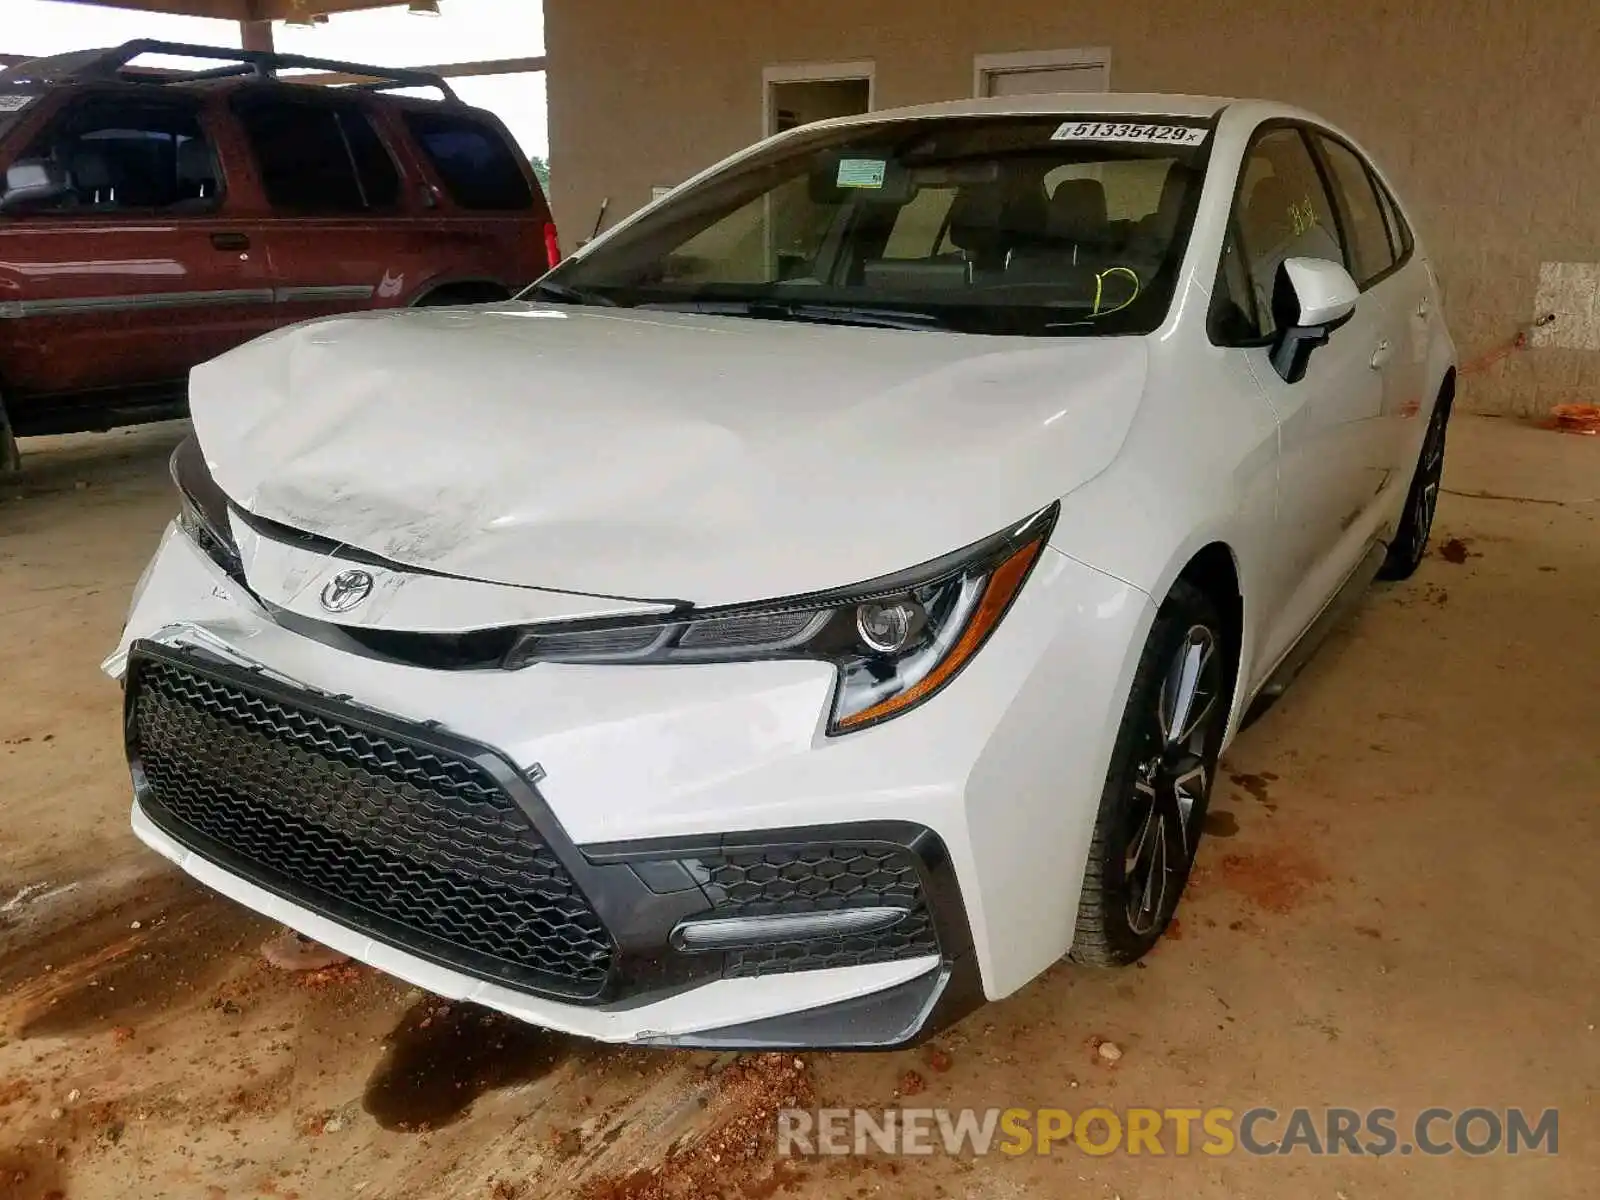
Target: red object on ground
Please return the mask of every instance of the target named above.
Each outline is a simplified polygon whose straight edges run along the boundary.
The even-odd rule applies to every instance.
[[[1588,404],[1565,404],[1554,407],[1551,411],[1550,427],[1562,432],[1590,435],[1600,435],[1600,405]]]

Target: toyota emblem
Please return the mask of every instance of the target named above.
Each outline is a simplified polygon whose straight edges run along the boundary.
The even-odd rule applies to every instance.
[[[365,570],[351,569],[336,574],[322,589],[320,601],[323,608],[332,613],[346,613],[361,604],[371,593],[374,583],[374,576]]]

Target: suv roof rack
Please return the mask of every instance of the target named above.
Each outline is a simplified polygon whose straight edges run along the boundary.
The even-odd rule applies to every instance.
[[[378,91],[406,87],[436,88],[448,102],[459,99],[442,75],[435,72],[368,65],[298,55],[225,48],[138,38],[113,48],[80,51],[28,60],[0,72],[0,83],[56,83],[116,80],[163,84],[179,84],[237,77],[271,78],[278,69],[299,68],[370,80],[349,85],[358,89]],[[193,71],[128,67],[131,60],[148,53],[217,60],[227,65]]]

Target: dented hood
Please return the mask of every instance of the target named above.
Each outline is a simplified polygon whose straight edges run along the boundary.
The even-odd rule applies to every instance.
[[[338,318],[278,331],[195,369],[190,388],[199,443],[222,490],[249,512],[417,568],[499,583],[614,596],[723,604],[839,586],[915,565],[997,531],[1043,507],[1106,468],[1120,447],[1143,387],[1147,350],[1140,338],[1022,339],[816,325],[692,314],[511,304],[488,309],[412,311]]]

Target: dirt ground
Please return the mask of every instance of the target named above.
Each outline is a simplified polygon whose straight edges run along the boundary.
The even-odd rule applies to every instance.
[[[633,1200],[662,1196],[1020,1200],[1147,1198],[1593,1197],[1600,1194],[1600,817],[1600,442],[1487,419],[1457,419],[1432,556],[1409,584],[1379,587],[1284,699],[1233,746],[1177,931],[1139,968],[1111,974],[1062,966],[919,1050],[885,1055],[722,1056],[597,1048],[437,1000],[361,967],[291,977],[266,967],[256,952],[271,928],[170,871],[129,835],[117,689],[96,667],[113,643],[130,589],[173,507],[164,462],[181,426],[28,443],[21,481],[0,486],[0,1198],[434,1198]],[[772,1109],[782,1104],[883,1107],[903,1103],[938,1107],[1318,1106],[1560,1109],[1559,1154],[1515,1158],[1094,1156],[1074,1146],[1043,1156],[780,1159],[771,1156]],[[1100,1038],[1124,1050],[1113,1066],[1094,1052]]]

